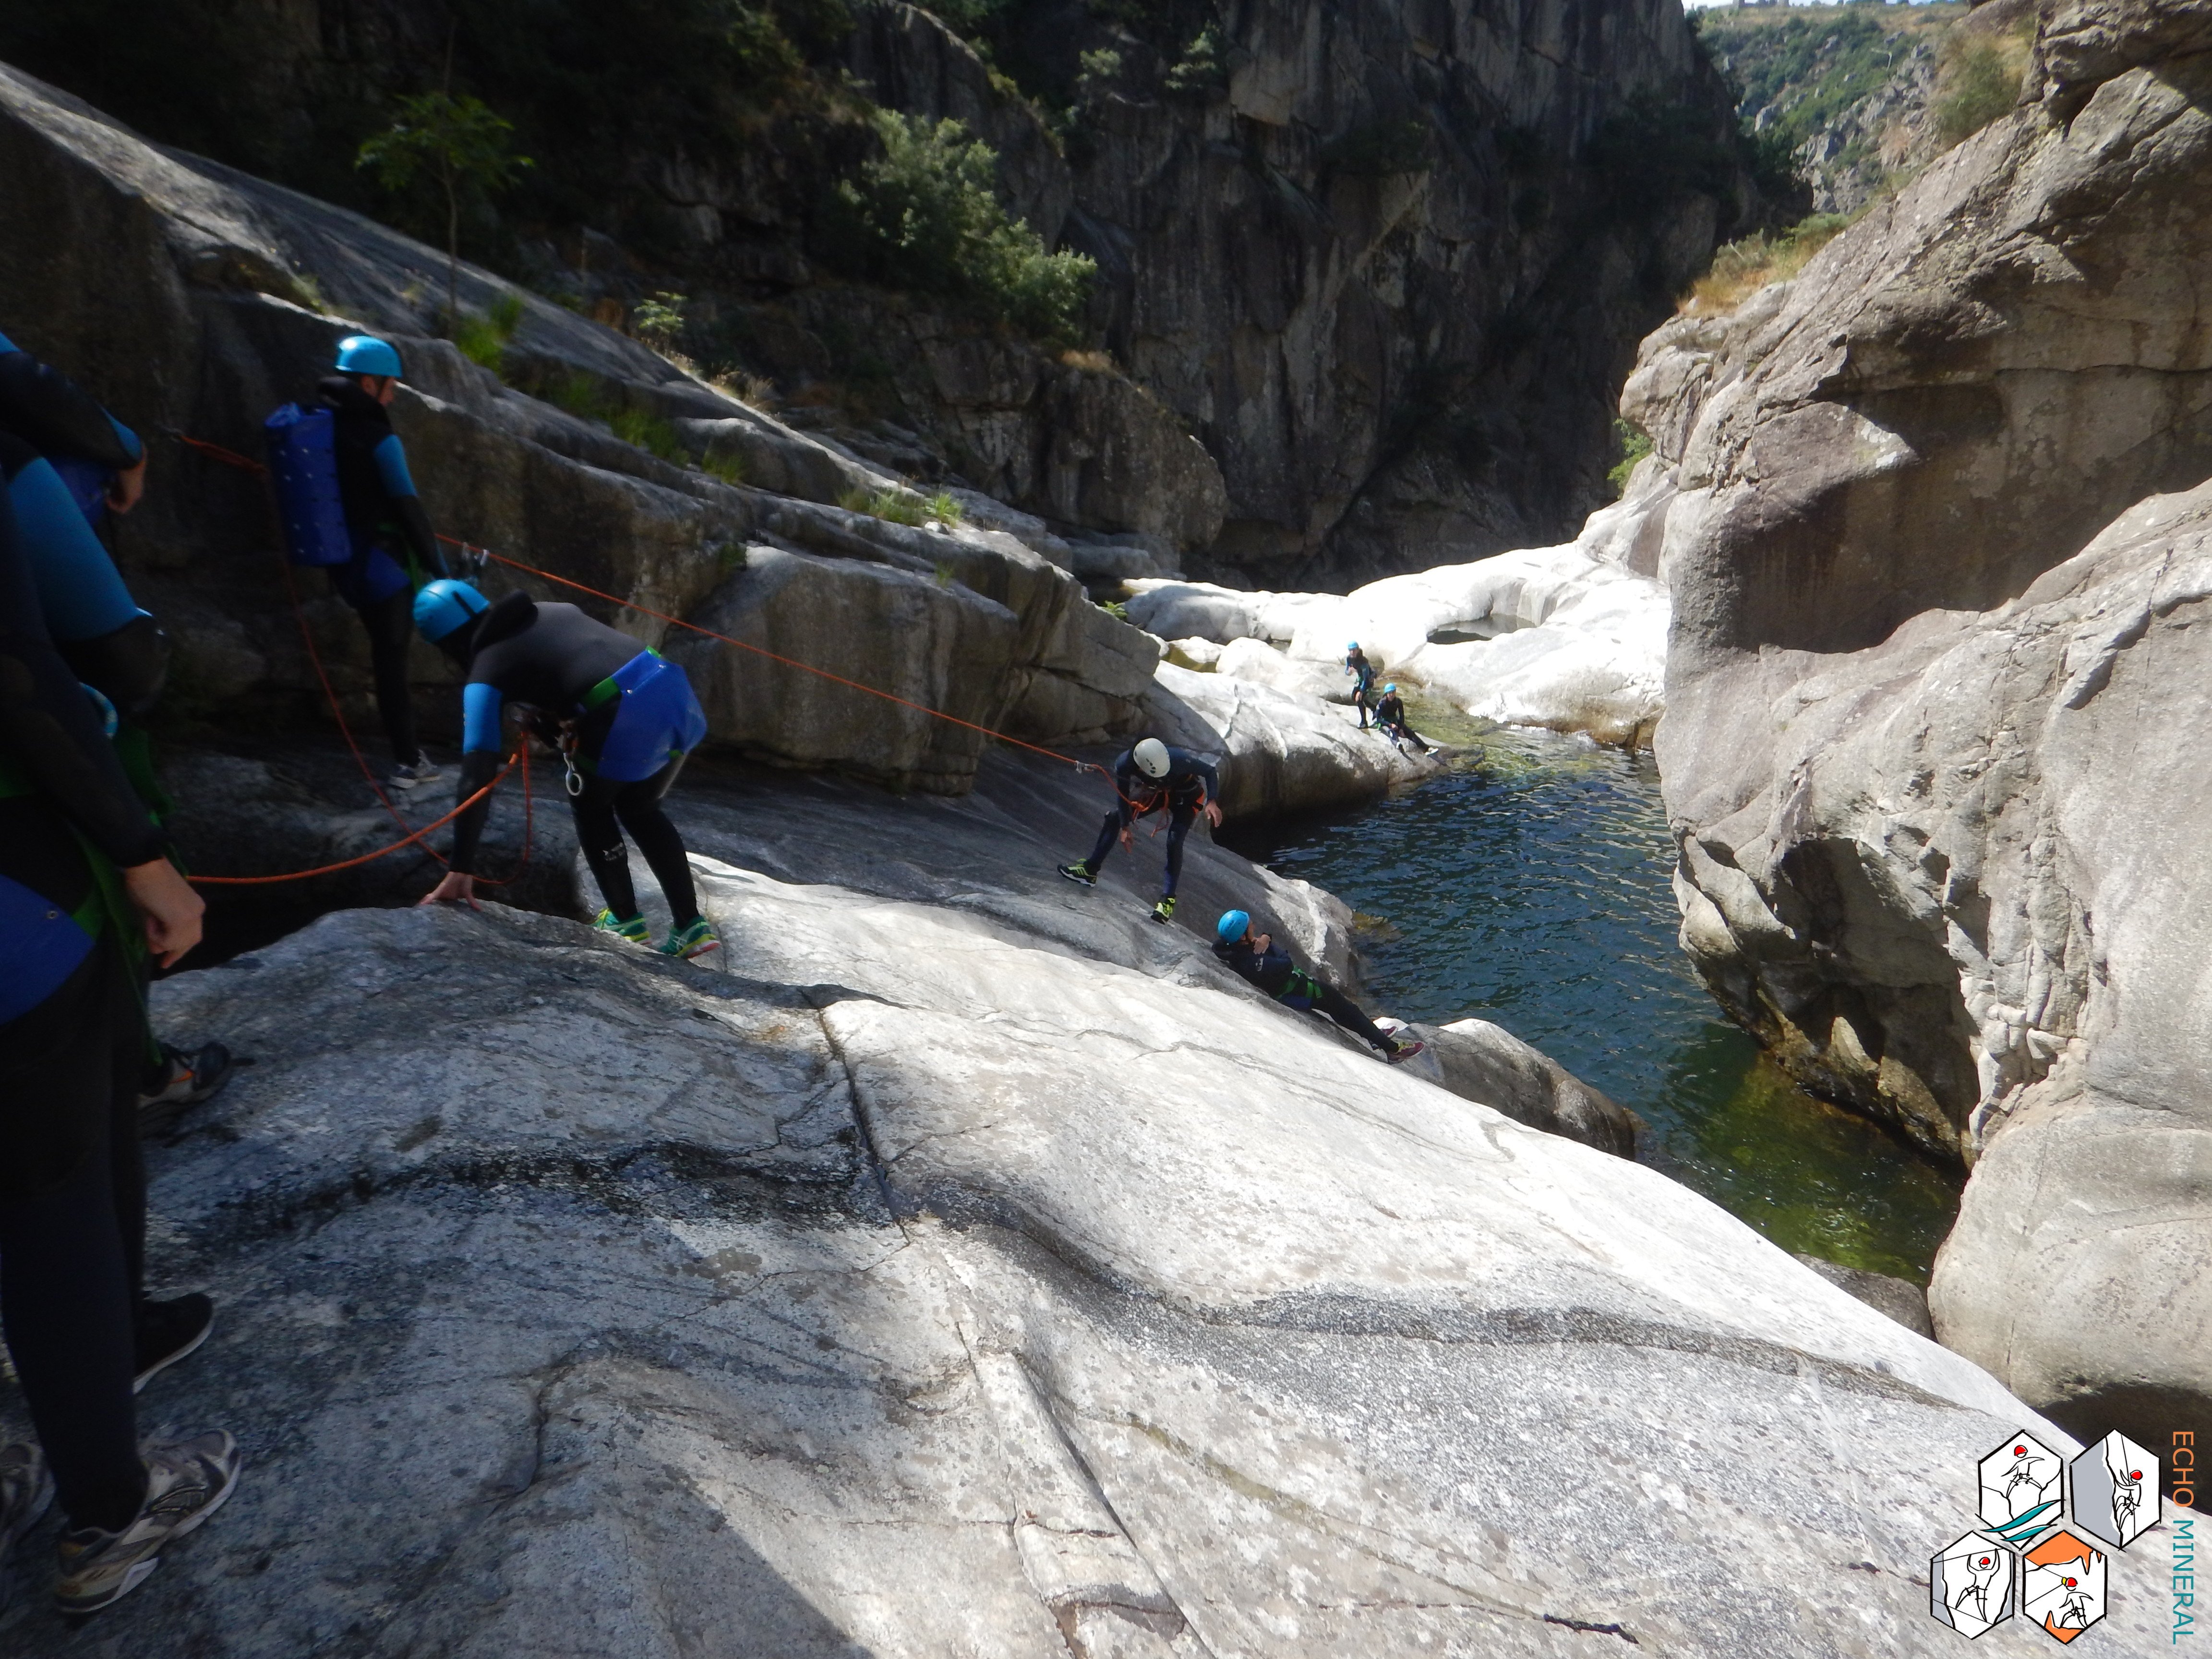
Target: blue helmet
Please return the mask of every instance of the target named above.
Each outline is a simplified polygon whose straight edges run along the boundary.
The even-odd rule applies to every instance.
[[[483,595],[468,582],[452,579],[438,579],[425,585],[414,597],[413,613],[416,626],[424,639],[434,644],[459,630],[490,608]]]
[[[1250,918],[1248,913],[1241,909],[1232,909],[1223,913],[1217,926],[1217,939],[1221,943],[1231,943],[1242,939],[1249,927]]]
[[[1382,689],[1385,695],[1393,695],[1396,693],[1397,688],[1395,683],[1385,684]]]
[[[1360,650],[1359,642],[1356,641],[1352,641],[1347,643],[1347,652]]]
[[[383,339],[366,335],[349,336],[340,341],[334,367],[342,373],[402,379],[403,375],[402,362],[397,349]]]

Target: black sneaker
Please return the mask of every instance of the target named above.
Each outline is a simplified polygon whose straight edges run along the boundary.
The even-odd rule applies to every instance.
[[[155,1375],[192,1353],[205,1342],[211,1331],[213,1308],[211,1298],[202,1293],[191,1293],[161,1301],[149,1301],[142,1304],[137,1324],[135,1392],[141,1390]]]
[[[1095,886],[1097,876],[1085,861],[1056,866],[1058,873],[1073,882],[1089,886]]]

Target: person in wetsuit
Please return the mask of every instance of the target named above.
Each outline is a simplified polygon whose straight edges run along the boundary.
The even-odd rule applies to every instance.
[[[1395,742],[1410,743],[1419,753],[1428,753],[1430,746],[1407,724],[1404,704],[1395,684],[1383,685],[1382,694],[1374,710],[1376,726]]]
[[[683,842],[661,805],[689,751],[706,733],[706,720],[681,668],[569,604],[537,601],[517,591],[490,605],[466,582],[440,579],[417,594],[413,616],[421,633],[465,668],[463,763],[458,796],[464,800],[490,782],[499,771],[503,709],[511,702],[531,710],[532,730],[568,756],[571,806],[579,840],[606,904],[595,925],[641,945],[649,938],[629,873],[623,830],[643,853],[671,908],[672,925],[661,951],[689,960],[719,948],[719,941],[700,909]],[[456,818],[450,871],[423,903],[457,899],[474,904],[471,872],[490,801],[487,795]]]
[[[1056,866],[1063,878],[1092,886],[1116,842],[1132,848],[1133,820],[1164,811],[1170,817],[1170,836],[1162,896],[1152,910],[1153,920],[1164,923],[1174,916],[1185,838],[1197,814],[1202,811],[1212,827],[1218,827],[1223,817],[1217,804],[1220,791],[1218,773],[1211,761],[1146,737],[1122,755],[1113,769],[1119,802],[1105,817],[1091,854],[1079,863]]]
[[[1360,728],[1364,730],[1368,725],[1376,670],[1364,654],[1358,641],[1348,642],[1344,670],[1353,679],[1353,702],[1358,713]]]
[[[1218,923],[1214,955],[1234,972],[1270,996],[1291,1007],[1319,1012],[1371,1046],[1390,1064],[1401,1063],[1422,1052],[1425,1046],[1421,1041],[1397,1038],[1382,1031],[1341,991],[1310,972],[1297,968],[1285,950],[1274,945],[1269,934],[1252,934],[1249,914],[1242,909],[1225,911]]]
[[[318,396],[333,412],[337,483],[354,554],[349,562],[331,568],[333,587],[360,618],[368,636],[377,706],[394,759],[391,783],[410,788],[441,775],[420,749],[412,712],[407,670],[414,595],[425,580],[449,574],[411,478],[404,447],[391,424],[388,410],[402,379],[403,363],[394,347],[370,336],[353,336],[340,342],[333,373],[319,381]]]
[[[148,1304],[141,1290],[145,1209],[135,1109],[148,1036],[134,955],[171,965],[199,940],[203,904],[166,857],[161,839],[116,756],[100,709],[52,645],[8,492],[0,494],[0,1316],[39,1444],[0,1447],[0,1556],[4,1556],[57,1497],[65,1514],[55,1600],[63,1613],[88,1613],[120,1598],[151,1571],[163,1544],[195,1527],[228,1496],[240,1468],[235,1441],[222,1431],[140,1445],[133,1387],[199,1346],[211,1315],[204,1296]]]

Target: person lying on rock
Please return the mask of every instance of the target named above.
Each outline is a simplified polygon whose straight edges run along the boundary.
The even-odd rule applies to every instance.
[[[1364,654],[1358,641],[1348,642],[1344,670],[1353,679],[1353,702],[1358,714],[1360,729],[1364,730],[1368,725],[1376,670]]]
[[[1376,726],[1395,743],[1410,743],[1419,753],[1428,753],[1430,746],[1408,725],[1404,704],[1395,682],[1383,685],[1382,696],[1374,711]]]
[[[1351,1033],[1370,1044],[1388,1063],[1398,1064],[1422,1052],[1426,1045],[1419,1040],[1400,1039],[1382,1031],[1342,991],[1294,964],[1287,951],[1274,945],[1269,934],[1253,935],[1249,914],[1239,908],[1224,912],[1218,923],[1214,954],[1230,969],[1273,998],[1293,1008],[1319,1012]]]
[[[58,1497],[67,1521],[58,1543],[57,1607],[65,1613],[91,1613],[121,1598],[153,1571],[165,1546],[204,1522],[230,1494],[240,1467],[235,1440],[222,1431],[140,1443],[135,1389],[199,1346],[211,1326],[212,1304],[203,1295],[152,1304],[143,1297],[145,1200],[136,1092],[149,1041],[136,957],[172,964],[199,942],[204,905],[177,870],[115,752],[98,705],[53,647],[6,492],[0,490],[0,1316],[38,1443],[0,1446],[0,1560]]]
[[[353,550],[351,561],[331,568],[331,585],[359,617],[369,640],[376,706],[395,760],[389,783],[405,789],[437,779],[440,770],[422,752],[416,736],[407,673],[412,597],[424,580],[449,574],[431,525],[415,489],[402,442],[392,428],[388,411],[403,377],[402,359],[391,343],[373,336],[351,336],[339,342],[333,372],[317,383],[319,399],[333,411],[333,436],[339,494]]]
[[[1139,740],[1116,761],[1113,775],[1120,802],[1106,815],[1092,853],[1081,862],[1057,866],[1063,878],[1092,886],[1117,840],[1122,847],[1133,848],[1133,820],[1164,811],[1170,817],[1170,835],[1162,896],[1152,912],[1155,921],[1169,922],[1175,913],[1185,838],[1196,816],[1202,811],[1211,826],[1218,828],[1223,817],[1217,804],[1220,789],[1218,774],[1212,762],[1149,737]]]
[[[517,591],[492,604],[465,581],[442,578],[427,584],[416,597],[413,618],[422,634],[465,670],[463,763],[458,795],[465,799],[492,781],[500,770],[503,708],[511,702],[529,709],[532,728],[567,757],[568,795],[579,841],[605,902],[594,925],[641,945],[649,938],[629,872],[623,830],[642,851],[672,909],[672,927],[660,951],[689,960],[718,949],[720,941],[700,909],[684,846],[661,805],[689,751],[706,735],[706,719],[682,669],[568,603],[536,602]],[[474,906],[472,872],[489,803],[489,794],[456,818],[450,871],[422,902],[459,900]]]

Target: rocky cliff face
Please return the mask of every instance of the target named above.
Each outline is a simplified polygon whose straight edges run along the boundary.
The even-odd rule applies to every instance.
[[[2212,1051],[2197,994],[2203,888],[2185,846],[2207,819],[2178,744],[2201,726],[2202,483],[2212,471],[2212,13],[2201,7],[2072,3],[2045,17],[2030,105],[1969,141],[1820,254],[1801,277],[1724,319],[1684,319],[1652,337],[1625,399],[1683,491],[1668,510],[1664,558],[1675,605],[1659,756],[1680,836],[1684,939],[1720,998],[1814,1088],[1888,1119],[1923,1143],[1978,1162],[1932,1297],[1938,1332],[2070,1420],[2155,1425],[2212,1401],[2203,1095]]]
[[[185,7],[169,23],[185,76],[54,21],[12,27],[41,72],[121,100],[125,118],[307,186],[374,205],[350,160],[397,94],[438,83],[442,63],[518,120],[541,162],[506,222],[472,209],[469,233],[516,274],[617,321],[651,289],[689,295],[685,349],[704,363],[769,376],[791,415],[860,457],[921,480],[963,482],[1074,532],[1134,538],[1155,574],[1190,562],[1263,587],[1329,585],[1565,538],[1603,495],[1613,391],[1641,336],[1723,235],[1757,213],[1728,96],[1673,0],[1449,0],[1424,7],[1291,0],[1123,6],[1056,0],[946,9],[969,39],[898,1],[737,8],[761,43],[718,81],[696,67],[745,31],[702,6],[472,12],[459,19],[415,0],[295,9],[274,29]],[[860,88],[883,107],[960,121],[996,149],[1004,198],[1047,240],[1095,256],[1102,272],[1089,351],[1066,357],[933,299],[843,282],[822,228],[824,204],[870,149]],[[434,283],[411,304],[412,332],[435,332]],[[605,137],[580,147],[580,118]]]

